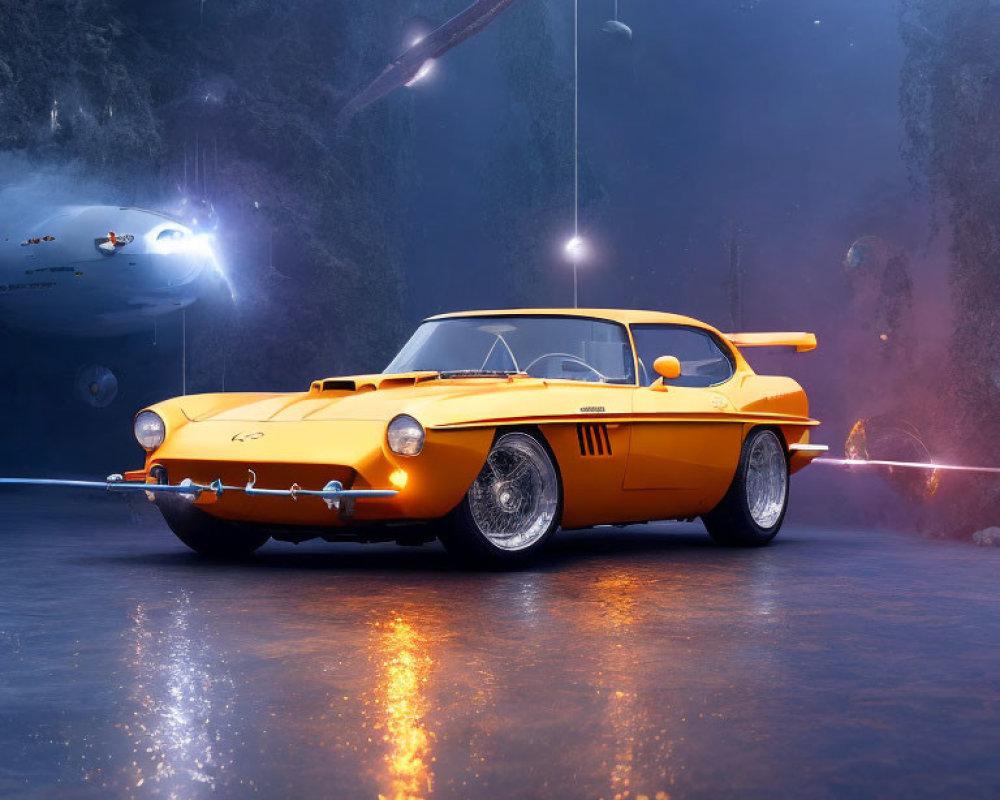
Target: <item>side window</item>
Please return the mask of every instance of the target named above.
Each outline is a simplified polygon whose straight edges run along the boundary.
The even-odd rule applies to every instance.
[[[653,370],[653,362],[660,356],[669,355],[677,357],[681,365],[681,376],[666,382],[670,385],[693,387],[707,387],[727,381],[734,374],[734,366],[730,356],[721,349],[714,337],[701,329],[676,325],[632,325],[632,331],[639,359],[640,384],[648,386],[659,377]]]

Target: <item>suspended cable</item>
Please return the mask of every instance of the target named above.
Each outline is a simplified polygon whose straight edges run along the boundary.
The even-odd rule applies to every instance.
[[[574,0],[573,13],[574,38],[573,43],[573,90],[574,94],[573,109],[573,199],[574,215],[573,236],[565,243],[564,252],[571,263],[573,270],[573,308],[579,307],[578,286],[578,267],[580,262],[587,254],[586,244],[580,235],[579,216],[579,25],[578,0]]]
[[[574,232],[572,253],[573,275],[574,308],[578,308],[578,266],[580,245],[579,230],[579,182],[578,177],[579,155],[579,94],[578,81],[579,49],[578,0],[574,0]]]
[[[187,344],[186,321],[186,308],[182,310],[181,318],[182,332],[181,374],[182,380],[182,396],[186,396],[187,359]]]

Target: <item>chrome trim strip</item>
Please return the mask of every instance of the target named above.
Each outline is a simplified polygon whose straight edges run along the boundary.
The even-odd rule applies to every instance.
[[[460,422],[431,424],[425,425],[425,429],[441,431],[520,424],[571,424],[592,422],[597,419],[606,424],[656,424],[702,422],[734,424],[744,423],[771,424],[810,427],[818,426],[821,422],[813,419],[768,412],[715,410],[711,412],[634,413],[611,411],[599,415],[578,413],[574,414],[477,419]]]
[[[789,450],[793,452],[822,453],[829,451],[829,446],[826,445],[814,444],[796,443],[789,446]]]

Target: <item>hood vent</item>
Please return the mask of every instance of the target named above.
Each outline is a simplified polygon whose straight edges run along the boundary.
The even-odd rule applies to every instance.
[[[352,378],[331,378],[312,382],[310,391],[314,393],[334,393],[338,392],[357,393],[395,388],[410,387],[425,381],[436,379],[440,373],[434,372],[414,372],[394,375],[379,374],[356,376]]]
[[[357,390],[356,382],[352,380],[336,379],[329,379],[321,382],[320,391],[325,392],[341,391],[354,392]]]

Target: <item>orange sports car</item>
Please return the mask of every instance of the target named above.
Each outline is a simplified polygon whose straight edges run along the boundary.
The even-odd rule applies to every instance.
[[[769,542],[779,530],[788,504],[789,476],[827,448],[810,443],[811,420],[805,391],[791,378],[755,375],[740,350],[760,345],[814,349],[815,336],[805,333],[724,334],[692,318],[650,311],[544,309],[455,313],[426,319],[383,373],[317,380],[304,392],[181,396],[147,408],[135,417],[135,436],[147,452],[145,469],[94,483],[58,482],[148,492],[177,536],[195,551],[215,556],[247,555],[272,538],[297,542],[311,538],[419,543],[440,539],[450,551],[480,562],[499,564],[528,559],[540,550],[556,529],[701,517],[713,539],[728,545],[757,546]]]

